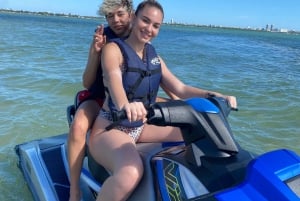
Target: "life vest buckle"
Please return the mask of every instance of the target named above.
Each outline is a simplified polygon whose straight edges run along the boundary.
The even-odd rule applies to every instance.
[[[142,78],[151,76],[152,74],[152,72],[150,71],[143,71],[143,73],[141,73],[141,76]]]

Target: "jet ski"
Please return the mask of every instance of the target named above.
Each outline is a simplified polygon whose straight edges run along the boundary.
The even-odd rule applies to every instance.
[[[291,150],[280,149],[257,155],[242,148],[235,140],[227,118],[231,110],[227,101],[221,98],[213,97],[207,99],[201,98],[193,98],[185,100],[177,100],[153,104],[148,110],[147,123],[160,126],[175,126],[181,129],[184,141],[180,142],[150,143],[138,143],[137,147],[144,164],[144,176],[128,201],[228,201],[238,200],[249,201],[272,201],[276,200],[285,201],[300,201],[300,156]],[[19,160],[18,165],[23,174],[34,199],[38,201],[66,201],[69,197],[69,170],[67,158],[67,133],[35,140],[16,145],[15,150]],[[96,200],[97,193],[101,190],[101,186],[110,173],[97,163],[89,153],[87,144],[87,151],[81,174],[80,183],[83,200],[90,201]],[[70,124],[73,119],[78,101],[76,99],[74,105],[68,106],[67,115]],[[122,111],[113,115],[116,124],[127,116]]]

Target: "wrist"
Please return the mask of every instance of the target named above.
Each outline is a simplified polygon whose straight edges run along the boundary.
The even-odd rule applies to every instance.
[[[211,92],[207,92],[206,97],[207,98],[215,97],[217,95]]]

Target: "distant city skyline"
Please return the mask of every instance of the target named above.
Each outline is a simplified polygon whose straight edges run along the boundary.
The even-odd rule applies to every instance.
[[[169,23],[172,21],[183,24],[213,25],[227,27],[247,28],[256,29],[264,29],[267,24],[272,25],[278,29],[283,29],[300,31],[300,22],[299,24],[300,14],[299,10],[300,6],[300,1],[298,0],[272,1],[274,0],[230,0],[226,1],[220,0],[190,0],[186,1],[162,0],[158,1],[163,5],[165,12],[165,17],[164,21]],[[102,1],[96,0],[89,0],[88,3],[84,0],[62,0],[45,0],[41,1],[33,0],[20,1],[12,0],[0,0],[0,9],[7,9],[33,11],[36,12],[41,11],[57,13],[67,13],[86,16],[97,16],[97,10]],[[135,7],[143,0],[133,0]]]
[[[172,18],[170,22],[165,22],[163,23],[170,24],[178,25],[197,26],[205,27],[218,28],[224,28],[243,29],[249,30],[264,31],[274,32],[291,33],[300,33],[300,31],[286,29],[278,28],[274,27],[271,23],[271,25],[268,24],[264,27],[266,28],[253,28],[249,27],[245,28],[239,27],[232,27],[216,25],[205,25],[197,24],[181,23],[177,23]],[[99,18],[103,20],[104,20],[104,17],[102,16],[86,16],[69,13],[58,13],[54,12],[32,11],[21,10],[5,9],[1,9],[0,7],[0,13],[3,12],[22,13],[35,14],[40,15],[44,15],[63,16],[73,17],[82,18]]]
[[[272,24],[266,24],[265,27],[261,26],[263,27],[235,27],[227,26],[215,25],[211,24],[209,25],[202,25],[205,26],[218,27],[235,28],[247,29],[254,30],[260,30],[281,32],[289,32],[294,31],[299,32],[299,31],[287,29],[285,28],[280,28],[276,27]],[[176,22],[173,18],[169,21],[171,22],[167,22],[165,23],[172,24],[183,24],[178,22]],[[199,24],[195,24],[193,25],[197,25]],[[187,23],[182,23],[185,24]],[[189,24],[192,25],[194,24]],[[200,23],[199,25],[201,25]]]

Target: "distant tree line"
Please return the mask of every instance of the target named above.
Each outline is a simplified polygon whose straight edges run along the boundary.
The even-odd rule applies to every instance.
[[[66,17],[81,18],[102,18],[100,17],[86,16],[82,16],[74,14],[68,13],[69,14],[61,13],[44,12],[36,12],[20,10],[4,9],[0,9],[0,12],[4,12],[17,13],[28,14],[32,14],[48,16],[62,16]]]

